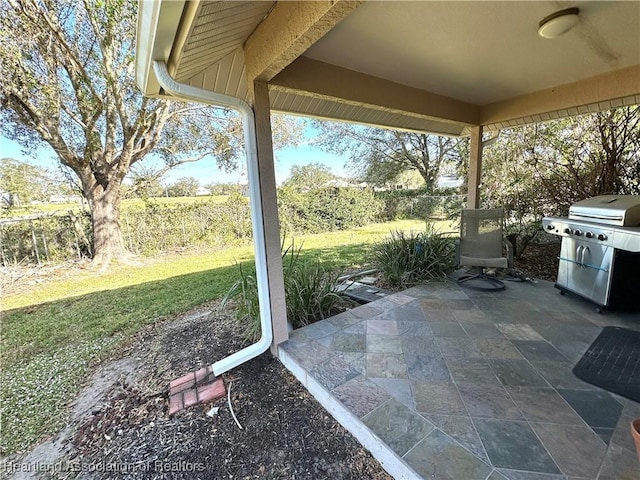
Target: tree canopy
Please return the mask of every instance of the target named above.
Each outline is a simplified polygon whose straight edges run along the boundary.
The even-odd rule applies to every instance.
[[[146,166],[145,163],[131,169],[129,176],[132,184],[125,187],[125,196],[129,198],[147,198],[160,197],[165,195],[165,187],[162,183],[155,170]]]
[[[121,238],[119,219],[123,180],[132,167],[153,152],[165,162],[156,173],[157,177],[179,164],[196,161],[210,156],[225,170],[235,169],[242,149],[241,122],[238,116],[225,110],[143,97],[134,83],[134,56],[136,21],[136,2],[124,0],[8,0],[0,5],[0,104],[0,133],[20,143],[26,151],[33,151],[45,142],[52,147],[61,163],[74,171],[91,209],[94,247],[94,262],[104,266],[114,257],[126,259],[127,253]],[[279,119],[274,126],[276,140],[289,142],[301,136],[301,127],[293,121]],[[292,127],[283,133],[277,130],[283,125]]]
[[[286,186],[299,189],[300,190],[311,190],[328,186],[328,182],[337,178],[328,166],[316,162],[305,165],[294,165],[291,167],[290,176],[284,184]]]
[[[22,206],[34,201],[47,202],[51,195],[60,194],[63,192],[63,188],[62,181],[48,170],[30,163],[21,161],[11,158],[0,158],[0,192],[2,195],[0,206],[6,208]]]
[[[429,190],[434,188],[438,177],[444,167],[450,165],[454,168],[465,159],[463,150],[467,140],[419,133],[360,126],[356,125],[323,121],[315,121],[314,125],[320,133],[315,143],[326,151],[343,155],[349,155],[351,165],[363,180],[374,185],[383,185],[395,182],[399,175],[408,170],[417,171],[423,179],[425,187]]]
[[[529,242],[540,230],[540,218],[550,215],[567,215],[570,205],[579,200],[603,194],[640,194],[640,106],[631,106],[608,111],[525,126],[503,131],[496,142],[483,151],[482,205],[502,207],[507,213],[508,229],[517,254],[521,253]]]
[[[193,177],[181,177],[167,187],[168,196],[177,197],[191,197],[196,195],[200,185],[199,181]]]

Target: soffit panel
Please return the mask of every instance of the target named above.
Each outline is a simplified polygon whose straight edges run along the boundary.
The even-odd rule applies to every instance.
[[[175,76],[178,81],[186,81],[235,51],[242,48],[243,44],[256,27],[271,10],[275,2],[269,1],[203,1],[198,14],[191,27],[191,31],[183,49]]]
[[[376,77],[479,105],[484,105],[573,81],[640,63],[640,2],[571,2],[581,8],[581,24],[563,37],[553,40],[540,39],[536,32],[538,19],[559,8],[554,2],[369,2],[358,8],[306,52],[305,56]],[[246,39],[272,8],[275,2],[236,2],[204,1],[192,26],[175,75],[178,80],[188,84],[248,100],[246,73],[242,48]],[[465,132],[465,126],[367,106],[344,104],[337,99],[309,98],[309,92],[275,93],[273,109],[290,113],[456,135]],[[638,102],[638,96],[631,92],[625,98],[523,117],[516,120],[487,122],[485,129],[501,128],[609,108],[621,103]]]
[[[214,64],[209,66],[205,69],[200,71],[184,82],[189,85],[195,87],[239,98],[248,101],[248,90],[246,76],[246,70],[244,62],[244,54],[242,49],[238,48]]]
[[[485,125],[485,130],[499,130],[516,127],[528,124],[544,122],[568,117],[593,113],[610,110],[616,108],[626,106],[640,105],[640,94],[611,100],[583,105],[576,107],[564,109],[533,115],[492,123]]]

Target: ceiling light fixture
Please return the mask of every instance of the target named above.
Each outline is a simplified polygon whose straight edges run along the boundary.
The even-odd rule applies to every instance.
[[[572,7],[555,12],[541,20],[539,24],[538,34],[544,38],[550,39],[558,37],[566,33],[578,23],[578,18],[579,8],[575,7]]]

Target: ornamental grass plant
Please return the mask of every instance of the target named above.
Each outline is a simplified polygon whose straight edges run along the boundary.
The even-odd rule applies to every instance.
[[[339,273],[337,269],[325,266],[316,258],[309,258],[301,254],[302,247],[297,247],[292,242],[286,249],[283,245],[282,257],[287,311],[287,319],[293,328],[299,328],[337,313],[340,305],[346,301],[336,291]],[[224,305],[233,300],[236,306],[235,313],[237,319],[244,329],[244,335],[248,340],[255,341],[260,337],[261,330],[259,308],[258,292],[255,269],[249,269],[239,264],[239,278],[232,286],[222,301]]]
[[[443,279],[454,270],[455,256],[455,239],[438,231],[433,225],[428,223],[425,231],[416,233],[412,232],[392,231],[390,236],[374,245],[372,249],[373,264],[381,271],[385,285],[394,289],[404,289],[428,280]]]

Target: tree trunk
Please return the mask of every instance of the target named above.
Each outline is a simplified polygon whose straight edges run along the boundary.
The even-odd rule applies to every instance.
[[[93,242],[93,264],[103,269],[107,268],[112,260],[130,263],[132,254],[125,248],[121,230],[120,220],[121,186],[117,182],[111,181],[106,189],[99,185],[95,185],[94,188],[88,190],[86,195],[90,205],[92,218]]]

